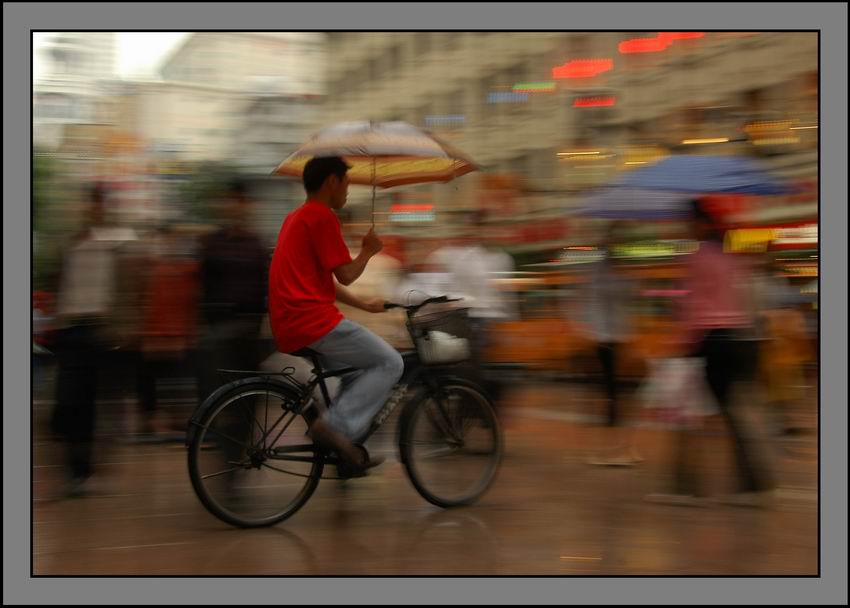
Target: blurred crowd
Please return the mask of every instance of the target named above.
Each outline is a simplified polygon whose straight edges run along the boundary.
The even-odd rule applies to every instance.
[[[412,239],[377,255],[351,290],[360,296],[410,304],[431,295],[462,297],[472,328],[473,363],[463,370],[487,388],[508,424],[515,407],[504,390],[514,382],[535,381],[542,371],[559,371],[575,381],[599,381],[599,410],[587,463],[602,466],[635,466],[644,460],[633,438],[637,423],[648,418],[665,421],[680,432],[672,489],[652,499],[680,503],[701,495],[699,480],[692,463],[693,431],[714,420],[723,424],[732,438],[740,496],[753,496],[773,487],[739,415],[737,385],[745,381],[769,413],[767,433],[777,438],[813,430],[805,425],[817,327],[816,313],[767,254],[725,254],[722,233],[699,200],[694,202],[687,236],[700,245],[676,265],[661,307],[651,288],[658,282],[615,252],[628,239],[633,222],[610,222],[595,242],[596,261],[553,273],[519,273],[513,257],[487,241],[487,215],[475,212],[462,232],[428,250]],[[229,377],[219,370],[278,370],[292,362],[275,350],[266,319],[268,267],[272,251],[251,226],[252,198],[244,182],[234,178],[218,195],[216,224],[207,229],[167,222],[146,233],[121,225],[111,216],[104,184],[93,184],[86,192],[86,214],[83,228],[65,244],[55,290],[36,292],[33,298],[33,354],[35,390],[52,389],[54,401],[49,430],[64,449],[69,495],[83,495],[92,473],[98,403],[108,394],[120,394],[138,405],[126,428],[134,442],[182,442],[191,410]],[[378,334],[399,350],[412,348],[402,311],[372,315],[340,305],[343,314]],[[350,249],[358,248],[363,227],[343,226]],[[531,290],[552,294],[542,307],[529,306]]]

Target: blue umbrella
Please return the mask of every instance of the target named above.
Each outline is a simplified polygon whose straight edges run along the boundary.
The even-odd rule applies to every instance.
[[[668,157],[650,166],[637,169],[615,181],[610,185],[620,188],[636,188],[650,190],[698,193],[771,195],[779,195],[793,192],[792,188],[773,175],[766,166],[754,159],[732,156],[697,156],[686,155]]]
[[[584,200],[581,209],[576,213],[580,216],[609,219],[663,220],[686,219],[689,212],[688,201],[698,196],[693,193],[632,188],[604,187],[597,190]]]

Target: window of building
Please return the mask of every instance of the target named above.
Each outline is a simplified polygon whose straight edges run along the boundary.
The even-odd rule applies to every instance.
[[[456,89],[456,90],[446,95],[444,102],[444,107],[446,114],[454,116],[461,116],[465,114],[465,108],[464,89]]]
[[[420,128],[426,128],[426,123],[425,118],[433,113],[433,103],[427,103],[420,106],[415,110],[414,115],[414,125]]]
[[[462,32],[448,32],[443,35],[443,40],[444,50],[451,52],[457,50],[461,47],[464,33]]]
[[[491,75],[481,79],[479,86],[480,102],[482,109],[482,114],[484,117],[491,118],[497,114],[498,103],[495,103],[490,94],[497,93],[496,84],[496,80],[495,76]]]
[[[432,32],[419,32],[415,34],[414,45],[415,55],[419,58],[427,54],[431,51],[432,39]]]
[[[367,82],[372,83],[379,79],[380,76],[379,71],[379,64],[377,58],[373,58],[367,61],[366,68]]]
[[[592,58],[592,47],[590,34],[576,34],[574,33],[569,35],[567,40],[566,51],[569,56],[568,59],[581,58]]]
[[[402,49],[400,45],[395,45],[390,49],[389,56],[389,68],[390,72],[394,74],[398,72],[401,68],[402,60]]]

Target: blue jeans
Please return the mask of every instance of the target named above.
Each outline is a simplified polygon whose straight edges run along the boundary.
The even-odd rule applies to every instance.
[[[359,370],[341,377],[341,391],[330,408],[324,413],[323,418],[329,425],[352,441],[359,441],[365,436],[373,419],[382,408],[389,396],[393,387],[400,379],[404,370],[403,360],[398,352],[374,333],[351,321],[343,320],[329,333],[308,347],[321,355],[321,364],[328,371],[352,367]]]

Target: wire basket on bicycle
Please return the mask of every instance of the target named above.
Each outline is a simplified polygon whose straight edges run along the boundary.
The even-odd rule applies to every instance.
[[[427,365],[442,365],[467,361],[472,358],[471,340],[472,336],[472,330],[469,320],[467,308],[458,308],[450,310],[426,314],[418,314],[410,319],[410,329],[421,361]]]

